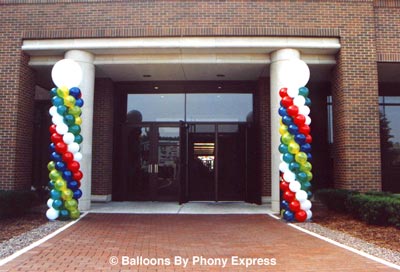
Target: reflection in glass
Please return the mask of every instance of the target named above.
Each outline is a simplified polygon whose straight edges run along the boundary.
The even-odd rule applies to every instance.
[[[195,94],[187,94],[187,122],[202,121],[217,121],[222,122],[226,121],[245,122],[248,115],[253,109],[252,94],[240,93],[242,94],[228,93],[219,93]]]
[[[157,200],[162,201],[162,200],[167,201],[168,200],[175,201],[178,199],[179,185],[179,158],[180,150],[179,127],[158,127],[158,169],[156,187],[157,185]]]
[[[185,94],[128,94],[127,103],[127,112],[134,110],[141,113],[143,122],[150,121],[155,121],[159,122],[168,121],[175,121],[184,120],[184,106]]]

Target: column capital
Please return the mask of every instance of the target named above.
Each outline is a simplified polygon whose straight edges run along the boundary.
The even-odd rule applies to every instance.
[[[275,51],[271,53],[271,62],[275,62],[285,60],[300,59],[300,54],[299,50],[287,48],[283,48],[285,49],[280,49]]]
[[[78,62],[82,62],[90,64],[93,64],[94,60],[94,55],[91,53],[86,51],[80,50],[70,50],[65,53],[65,58],[74,60]]]

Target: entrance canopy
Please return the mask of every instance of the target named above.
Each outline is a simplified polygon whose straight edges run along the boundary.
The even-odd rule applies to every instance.
[[[290,48],[299,50],[302,54],[301,58],[307,63],[311,71],[311,81],[324,81],[329,80],[329,74],[332,67],[335,63],[335,55],[340,48],[339,38],[310,38],[288,37],[170,37],[166,38],[120,38],[79,39],[37,40],[24,40],[22,50],[31,56],[30,64],[38,73],[38,82],[51,82],[49,77],[52,65],[64,57],[65,52],[72,50],[82,50],[94,54],[94,64],[96,68],[96,77],[107,77],[115,81],[161,81],[172,80],[176,81],[191,80],[216,80],[220,81],[229,80],[256,80],[261,76],[269,76],[270,53],[283,48]]]

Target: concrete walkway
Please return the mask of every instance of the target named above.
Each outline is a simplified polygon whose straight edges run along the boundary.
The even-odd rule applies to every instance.
[[[341,248],[335,246],[299,231],[278,220],[262,214],[242,215],[162,214],[95,214],[91,213],[66,230],[44,243],[0,267],[0,271],[171,271],[342,271],[397,271],[381,264]]]

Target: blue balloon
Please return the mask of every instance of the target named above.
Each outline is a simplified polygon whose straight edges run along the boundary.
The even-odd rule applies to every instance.
[[[73,175],[71,171],[67,170],[65,170],[62,175],[63,178],[68,182],[68,181],[72,181],[73,179]]]
[[[60,161],[57,161],[55,165],[55,168],[60,171],[64,171],[66,170],[66,166],[64,162]]]
[[[295,135],[294,140],[300,145],[302,145],[306,143],[306,136],[304,134],[300,133],[299,133]]]
[[[296,179],[301,182],[303,182],[307,181],[307,174],[303,172],[300,172],[296,174]]]
[[[57,107],[64,104],[64,101],[61,97],[55,96],[52,98],[52,104]]]
[[[50,190],[54,189],[54,183],[51,179],[48,183],[48,186]]]
[[[62,161],[62,156],[56,152],[52,152],[50,158],[52,160],[56,162],[58,161]]]
[[[81,107],[84,105],[84,101],[81,99],[77,99],[75,103],[76,106]]]
[[[279,152],[283,154],[288,153],[288,146],[284,144],[280,144],[279,147]]]
[[[282,122],[286,125],[288,126],[294,123],[293,122],[293,121],[291,117],[286,115],[287,116],[283,116],[282,118]]]
[[[74,87],[69,90],[69,94],[75,98],[75,99],[79,99],[81,95],[81,92],[79,88],[78,87]]]
[[[306,87],[303,87],[299,88],[299,95],[306,97],[307,97],[309,93],[309,89]]]
[[[313,162],[312,161],[313,158],[311,153],[307,153],[307,159],[309,162]]]
[[[60,220],[68,220],[69,218],[69,211],[65,209],[61,209],[63,210],[60,210],[59,216]]]
[[[296,162],[291,162],[289,165],[289,169],[293,172],[295,173],[299,171],[300,169],[300,165]]]
[[[283,117],[284,116],[288,115],[286,110],[285,107],[281,106],[278,111],[279,115]]]
[[[67,107],[65,105],[61,105],[57,107],[57,112],[61,115],[63,116],[67,111]]]
[[[288,131],[293,135],[297,135],[299,133],[298,128],[295,124],[292,124],[288,126]]]
[[[74,191],[73,194],[73,198],[77,200],[80,198],[81,198],[82,194],[82,191],[79,189],[78,189]]]
[[[301,151],[306,153],[310,153],[312,149],[310,144],[308,143],[304,143],[306,144],[301,145],[300,149]]]
[[[67,187],[73,191],[77,191],[75,190],[79,189],[79,185],[77,181],[73,180],[72,181],[68,181],[67,183]]]
[[[308,199],[311,199],[313,195],[314,194],[310,191],[307,191]]]
[[[55,145],[56,144],[52,143],[49,145],[49,149],[50,153],[55,152]]]
[[[310,98],[307,97],[305,100],[305,105],[309,107],[310,107],[312,103]]]
[[[283,155],[283,161],[287,162],[285,163],[290,163],[294,161],[294,156],[290,153],[286,153],[284,154]]]
[[[288,210],[289,208],[289,204],[286,200],[282,200],[281,203],[281,209]]]
[[[50,97],[58,96],[57,95],[57,88],[52,88],[50,91]]]
[[[53,208],[58,210],[63,204],[62,200],[58,199],[54,199],[52,206]]]
[[[62,198],[61,197],[61,192],[55,189],[52,189],[50,192],[50,196],[53,200],[58,199]]]
[[[283,217],[285,220],[290,222],[294,220],[294,216],[293,212],[292,212],[288,210],[286,210],[283,215]]]

